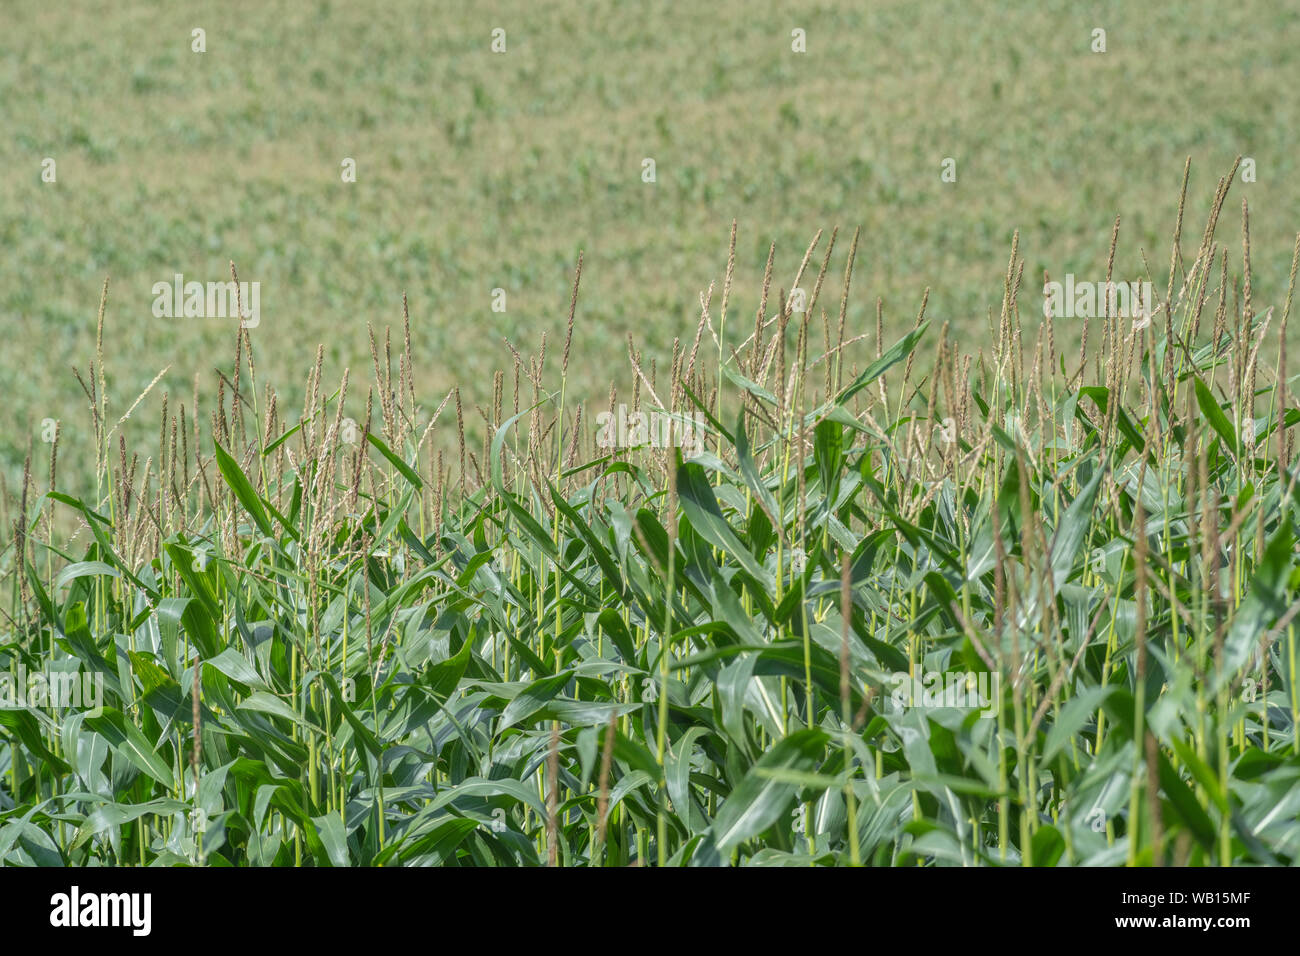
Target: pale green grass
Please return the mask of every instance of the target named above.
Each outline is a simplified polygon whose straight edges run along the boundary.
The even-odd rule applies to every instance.
[[[623,361],[627,331],[663,365],[674,337],[694,334],[699,292],[720,275],[730,219],[739,220],[736,313],[750,322],[769,242],[778,242],[777,284],[787,283],[816,228],[863,226],[850,326],[873,328],[875,297],[884,297],[888,329],[899,334],[911,322],[924,287],[933,287],[929,310],[972,346],[988,340],[984,318],[1001,296],[996,277],[1018,227],[1030,287],[1047,271],[1096,277],[1103,269],[1112,220],[1124,216],[1117,270],[1137,276],[1143,251],[1166,250],[1185,157],[1193,156],[1192,195],[1205,195],[1238,153],[1257,159],[1260,181],[1237,187],[1251,202],[1259,297],[1277,297],[1300,212],[1297,200],[1296,14],[1271,3],[1004,4],[995,12],[970,3],[794,3],[770,10],[739,2],[661,6],[553,4],[306,3],[272,1],[178,6],[160,3],[7,4],[0,12],[0,211],[0,318],[7,335],[0,380],[5,406],[0,455],[11,480],[43,417],[63,419],[69,439],[84,438],[84,399],[67,370],[91,353],[99,286],[111,275],[108,370],[116,394],[135,396],[165,364],[173,403],[191,395],[193,376],[228,360],[230,333],[218,320],[157,320],[150,313],[152,283],[172,275],[221,280],[233,258],[243,278],[262,282],[262,323],[255,340],[263,373],[279,382],[299,382],[319,340],[331,365],[369,366],[365,323],[396,321],[403,290],[410,296],[418,377],[428,396],[460,383],[470,404],[486,400],[492,370],[508,361],[501,336],[534,346],[543,330],[560,336],[570,266],[581,247],[588,261],[569,397],[603,400],[611,377],[630,392]],[[359,182],[344,186],[338,168],[344,156],[358,159]],[[1092,27],[1108,29],[1108,53],[1089,52]],[[490,30],[507,29],[508,53],[489,52]],[[57,159],[58,184],[40,182],[40,160]],[[190,53],[190,30],[206,28],[208,53]],[[791,53],[790,29],[807,30],[808,54]],[[958,183],[940,182],[940,162],[957,159]],[[656,158],[658,182],[641,183],[640,161]],[[508,312],[492,313],[490,291],[507,289]],[[132,440],[153,436],[152,413]]]

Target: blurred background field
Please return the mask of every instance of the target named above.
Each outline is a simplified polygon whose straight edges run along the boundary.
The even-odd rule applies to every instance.
[[[11,489],[29,443],[40,460],[40,421],[61,419],[60,484],[75,482],[90,430],[85,398],[69,370],[93,357],[100,286],[111,276],[105,335],[109,385],[117,415],[167,365],[171,369],[133,421],[143,455],[155,436],[162,390],[189,404],[196,372],[205,396],[233,353],[232,321],[154,318],[153,282],[228,279],[230,261],[261,288],[261,324],[252,332],[259,378],[293,397],[323,341],[328,382],[350,365],[358,418],[372,377],[366,323],[400,326],[403,291],[409,298],[420,395],[462,386],[468,407],[490,396],[493,372],[512,363],[502,337],[533,350],[543,330],[559,352],[577,251],[586,253],[568,399],[604,405],[611,381],[628,394],[627,333],[663,365],[676,337],[693,338],[703,289],[723,275],[731,220],[739,235],[729,331],[748,335],[770,242],[777,242],[775,285],[788,286],[812,235],[840,226],[830,275],[842,273],[853,228],[862,227],[848,321],[852,335],[874,329],[876,297],[883,298],[887,333],[909,328],[927,286],[930,318],[948,322],[964,349],[988,340],[987,310],[997,309],[1013,230],[1020,229],[1028,301],[1036,303],[1044,274],[1103,280],[1112,222],[1122,216],[1116,277],[1141,278],[1144,251],[1162,296],[1185,158],[1193,157],[1183,246],[1195,248],[1215,185],[1239,154],[1255,160],[1258,181],[1234,184],[1220,238],[1239,233],[1240,199],[1250,201],[1255,311],[1282,301],[1299,220],[1300,8],[1295,2],[1185,3],[740,3],[416,3],[412,2],[34,3],[0,4],[0,318],[2,337],[0,459]],[[41,182],[43,158],[56,159],[57,183]],[[1106,29],[1107,53],[1092,53],[1092,30]],[[341,182],[343,158],[356,159],[357,182]],[[506,53],[490,51],[493,28],[506,30]],[[191,52],[193,28],[206,30],[206,53]],[[791,52],[793,29],[805,30],[807,53]],[[956,160],[957,182],[940,180],[946,157]],[[642,182],[643,159],[656,161],[656,182]],[[495,288],[506,290],[506,312],[491,310]]]

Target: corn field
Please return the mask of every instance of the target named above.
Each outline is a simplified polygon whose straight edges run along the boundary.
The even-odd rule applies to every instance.
[[[315,356],[300,415],[257,377],[256,331],[238,330],[230,362],[207,393],[181,397],[152,389],[119,406],[102,361],[115,336],[110,285],[99,304],[98,354],[77,375],[93,426],[94,446],[30,455],[21,489],[6,500],[0,664],[12,691],[0,717],[0,863],[20,865],[387,866],[1010,866],[1294,864],[1300,862],[1300,746],[1296,619],[1300,604],[1294,441],[1300,406],[1286,384],[1290,303],[1252,300],[1248,207],[1241,205],[1241,241],[1218,239],[1235,166],[1211,198],[1200,237],[1183,236],[1184,200],[1153,314],[1053,323],[1029,278],[1015,238],[986,340],[962,343],[920,303],[905,336],[845,327],[857,235],[842,275],[827,273],[839,233],[817,234],[788,286],[768,270],[753,314],[729,312],[737,233],[720,287],[702,293],[699,331],[657,370],[629,339],[628,390],[611,387],[608,406],[574,399],[567,386],[572,346],[582,331],[579,258],[564,342],[523,354],[511,343],[489,407],[467,407],[456,390],[426,403],[416,394],[408,306],[397,334],[373,332],[369,386]],[[157,418],[154,453],[128,455],[122,423]],[[63,489],[59,463],[93,458],[94,488]],[[652,416],[663,428],[626,436],[622,421]],[[58,699],[59,686],[88,689],[77,707]]]

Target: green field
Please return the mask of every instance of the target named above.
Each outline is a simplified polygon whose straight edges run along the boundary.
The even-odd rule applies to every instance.
[[[0,866],[1292,866],[1300,863],[1300,473],[1293,306],[1300,245],[1295,163],[1297,13],[1269,5],[1018,4],[992,13],[966,3],[853,6],[497,5],[494,9],[287,2],[202,7],[11,4],[1,14],[0,312],[6,324],[0,503]],[[156,284],[221,282],[234,265],[259,290],[254,328],[224,316],[159,317]],[[1072,297],[1044,316],[1044,279],[1095,292],[1108,281],[1152,283],[1151,314]]]
[[[10,488],[43,418],[59,418],[70,440],[88,437],[84,397],[68,370],[92,357],[100,286],[110,276],[107,370],[116,399],[130,403],[164,366],[171,369],[140,411],[149,424],[129,433],[144,454],[163,389],[190,405],[196,373],[206,394],[234,350],[229,322],[153,317],[151,285],[178,272],[203,282],[226,278],[233,259],[242,279],[260,281],[262,319],[253,339],[260,370],[287,389],[302,379],[320,341],[333,376],[349,365],[356,386],[371,366],[366,326],[400,321],[402,293],[409,295],[415,370],[429,399],[459,384],[468,403],[487,401],[493,371],[511,364],[503,335],[523,350],[562,335],[572,263],[583,249],[586,266],[570,394],[603,403],[612,380],[626,394],[626,335],[664,364],[675,336],[694,336],[701,293],[724,272],[730,221],[738,221],[735,310],[749,326],[770,243],[777,242],[775,286],[787,285],[817,229],[862,230],[849,327],[871,331],[878,296],[891,333],[908,329],[928,286],[930,314],[972,348],[988,342],[1013,231],[1019,229],[1028,285],[1068,273],[1101,279],[1114,217],[1123,216],[1115,273],[1137,279],[1169,249],[1184,161],[1192,157],[1191,196],[1207,196],[1238,154],[1255,159],[1258,179],[1233,195],[1251,201],[1257,297],[1272,302],[1283,289],[1299,210],[1300,100],[1294,87],[1300,12],[1277,4],[1006,3],[994,11],[972,3],[783,4],[779,10],[741,3],[636,5],[255,2],[227,4],[18,3],[0,9],[0,163],[0,318],[8,334],[0,381],[6,405],[0,449]],[[1107,53],[1090,52],[1093,28],[1107,29]],[[193,28],[206,29],[207,53],[190,52]],[[490,52],[493,28],[506,29],[506,53]],[[357,160],[357,182],[341,182],[342,159]],[[57,183],[41,182],[43,158],[56,159]],[[791,52],[792,29],[806,30],[806,54]],[[642,161],[656,159],[656,183],[641,182]],[[941,163],[956,159],[957,182],[941,181]],[[506,290],[506,312],[492,311],[492,289]],[[841,273],[848,242],[839,242],[832,267]]]

